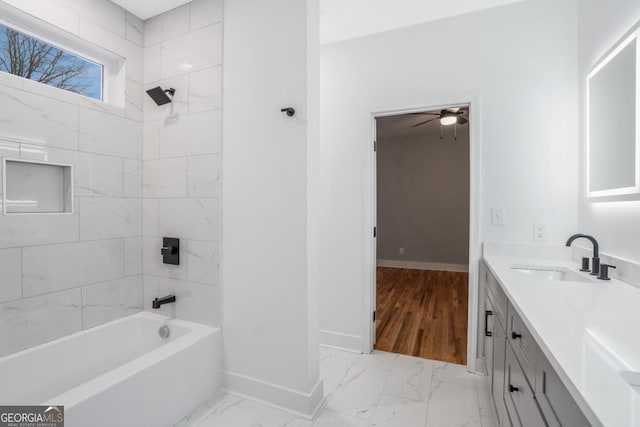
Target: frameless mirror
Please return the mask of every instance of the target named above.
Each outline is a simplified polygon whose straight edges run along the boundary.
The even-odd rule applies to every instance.
[[[640,30],[637,24],[630,33],[599,61],[592,71],[587,75],[586,88],[586,180],[587,197],[592,198],[640,195],[640,85],[640,53],[638,37]]]

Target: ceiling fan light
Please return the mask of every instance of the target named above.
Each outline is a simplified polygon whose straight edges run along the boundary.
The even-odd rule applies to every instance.
[[[455,124],[457,121],[457,116],[453,115],[447,115],[440,118],[440,121],[442,125],[446,126]]]

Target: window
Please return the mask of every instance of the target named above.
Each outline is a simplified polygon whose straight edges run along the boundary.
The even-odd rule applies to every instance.
[[[99,100],[103,100],[103,81],[104,69],[103,65],[74,54],[16,30],[0,24],[0,71],[8,73]]]

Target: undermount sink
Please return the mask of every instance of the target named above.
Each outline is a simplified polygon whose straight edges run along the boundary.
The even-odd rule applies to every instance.
[[[591,280],[580,275],[565,268],[561,267],[518,266],[512,266],[511,269],[519,273],[532,279],[552,281],[567,281],[590,282]]]

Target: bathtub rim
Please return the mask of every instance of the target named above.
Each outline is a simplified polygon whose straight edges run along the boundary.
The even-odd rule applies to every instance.
[[[160,346],[106,372],[100,374],[85,382],[48,399],[43,402],[34,402],[29,404],[40,404],[44,405],[53,404],[62,405],[66,408],[72,408],[79,403],[129,378],[148,366],[168,358],[186,348],[209,336],[213,336],[220,333],[221,328],[178,319],[145,311],[141,311],[97,326],[62,337],[0,358],[0,363],[19,358],[24,355],[36,352],[48,347],[66,342],[102,329],[113,327],[136,318],[150,319],[161,325],[177,326],[186,328],[187,332],[174,340]]]
[[[143,311],[97,327],[112,325],[119,322],[123,322],[134,317],[140,317],[158,321],[164,324],[182,326],[190,331],[178,338],[98,376],[90,380],[47,400],[42,404],[56,403],[67,408],[72,408],[79,403],[129,378],[146,368],[170,357],[205,338],[219,333],[220,328],[172,318],[171,317]]]

